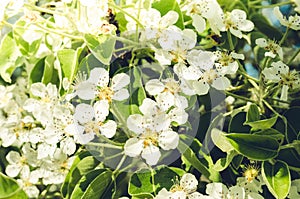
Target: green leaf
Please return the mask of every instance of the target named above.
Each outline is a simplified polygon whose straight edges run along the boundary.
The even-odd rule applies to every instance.
[[[76,167],[81,160],[86,157],[91,155],[88,151],[84,151],[79,153],[75,156],[75,157],[72,165],[67,175],[66,174],[65,180],[62,185],[61,190],[62,195],[66,198],[69,198],[67,197],[69,193],[69,186],[70,180],[72,176],[73,171],[77,168]]]
[[[105,171],[107,170],[103,169],[97,169],[89,172],[85,175],[80,178],[82,179],[79,180],[74,188],[74,189],[70,198],[74,199],[81,198],[84,194],[87,188],[94,179],[98,176]]]
[[[240,112],[236,114],[230,119],[229,125],[228,132],[236,132],[245,133],[249,133],[251,129],[248,125],[244,125],[244,123],[246,120],[246,112]]]
[[[51,82],[53,73],[54,71],[54,64],[55,56],[52,54],[50,55],[45,58],[45,62],[44,67],[42,79],[41,81],[45,84],[49,84],[47,83]]]
[[[30,78],[30,83],[42,82],[41,81],[44,73],[45,59],[40,59],[34,66],[32,70],[31,69]]]
[[[111,190],[112,192],[112,186],[111,188],[112,182],[112,172],[110,171],[106,171],[94,179],[88,187],[83,196],[82,199],[89,198],[103,198],[101,199],[112,198],[107,196],[111,195],[110,196],[112,195]]]
[[[112,172],[104,169],[99,169],[91,171],[82,177],[78,183],[77,183],[71,196],[71,199],[76,199],[83,198],[81,199],[88,198],[104,198],[103,196],[107,190],[111,188],[112,176]]]
[[[31,28],[27,22],[23,20],[19,20],[15,25],[15,26],[13,29],[13,36],[19,48],[20,52],[30,60],[35,60],[35,58],[34,56],[38,50],[42,41],[42,36],[31,43],[29,43],[25,40],[24,40],[23,36],[26,30],[30,29]]]
[[[205,176],[211,180],[215,182],[220,181],[220,175],[218,172],[211,170],[203,163],[198,159],[194,151],[186,144],[181,140],[179,140],[179,144],[178,144],[177,148],[182,155],[191,165]]]
[[[298,172],[300,172],[300,156],[297,152],[295,148],[292,145],[291,147],[285,148],[280,150],[278,155],[277,159],[281,160],[285,162],[289,165],[289,168]]]
[[[228,151],[227,154],[226,158],[222,158],[218,159],[214,166],[213,165],[213,169],[215,169],[217,171],[222,171],[226,169],[232,161],[233,159],[237,154],[238,153],[234,150],[230,151]]]
[[[228,152],[234,150],[233,146],[231,144],[226,138],[225,133],[220,130],[216,128],[213,128],[211,132],[211,136],[212,140],[216,146],[224,152]]]
[[[264,160],[271,159],[277,156],[279,147],[279,144],[276,139],[273,138],[269,136],[260,135],[248,134],[234,133],[230,133],[232,134],[227,134],[226,136],[228,140],[232,145],[235,149],[237,151],[250,159],[257,160]]]
[[[105,65],[109,65],[111,60],[112,54],[115,48],[115,46],[116,40],[114,36],[110,35],[105,35],[107,34],[100,35],[97,37],[94,36],[89,34],[86,34],[85,37],[85,41],[88,47],[94,56]]]
[[[257,135],[262,135],[269,136],[277,140],[282,140],[284,139],[284,135],[277,130],[272,128],[268,129],[267,129],[255,132],[254,134]]]
[[[88,156],[79,161],[71,172],[69,179],[68,187],[67,190],[68,190],[67,195],[71,195],[76,185],[81,178],[81,177],[85,175],[89,172],[93,170],[99,163],[99,161],[95,159],[95,158],[91,156]]]
[[[146,97],[146,92],[145,92],[142,80],[142,73],[140,69],[141,68],[135,67],[133,69],[129,71],[129,73],[132,84],[129,85],[130,99],[130,104],[135,104],[139,106],[141,105],[143,101]]]
[[[173,11],[177,12],[179,16],[178,21],[174,24],[178,27],[182,29],[184,29],[184,22],[182,13],[178,4],[176,0],[159,0],[161,1],[157,1],[152,4],[152,8],[159,10],[162,16],[166,14],[168,12],[172,10]]]
[[[287,142],[291,142],[296,139],[297,139],[297,135],[300,131],[300,125],[299,118],[298,118],[300,114],[300,107],[295,107],[291,108],[284,113],[283,116],[285,116],[287,125],[287,134],[286,139],[289,141]]]
[[[130,182],[129,184],[128,191],[131,196],[140,197],[148,197],[153,198],[153,196],[152,194],[154,190],[153,189],[151,174],[151,171],[145,169],[138,172],[139,173],[134,173],[130,178]]]
[[[62,73],[63,71],[63,76],[68,78],[71,82],[73,81],[78,70],[78,63],[79,57],[82,51],[82,48],[77,48],[77,50],[76,51],[72,49],[63,49],[58,51],[57,54],[59,60],[61,65]]]
[[[17,45],[14,39],[8,34],[6,34],[2,40],[0,46],[0,74],[4,81],[11,83],[11,76],[16,68],[17,67],[21,64],[20,59],[21,54],[18,49]]]
[[[278,199],[284,199],[288,195],[290,188],[291,184],[291,180],[290,173],[288,166],[286,163],[282,161],[278,161],[274,164],[264,161],[262,165],[262,176],[270,192]]]
[[[128,191],[130,195],[138,198],[153,197],[153,192],[155,191],[156,193],[163,188],[169,189],[174,185],[174,181],[177,177],[181,177],[185,172],[181,169],[173,167],[160,166],[154,170],[153,171],[153,178],[152,177],[151,171],[147,169],[143,169],[132,175],[130,179],[129,187]],[[154,186],[152,180],[154,178]]]
[[[25,193],[14,179],[10,178],[2,173],[0,171],[0,199],[26,199],[28,198],[26,194]]]
[[[250,122],[247,121],[243,124],[246,124],[252,127],[251,129],[252,131],[261,130],[269,129],[270,128],[276,123],[278,117],[277,115],[271,118],[261,120]]]
[[[260,120],[260,113],[257,105],[255,104],[251,104],[248,111],[247,110],[246,121],[249,122],[254,122]]]

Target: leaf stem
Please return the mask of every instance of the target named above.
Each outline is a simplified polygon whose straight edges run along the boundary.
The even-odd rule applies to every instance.
[[[108,2],[109,6],[120,11],[122,13],[128,16],[134,20],[143,30],[144,28],[143,24],[141,24],[141,22],[135,17],[123,9],[118,6],[117,6],[114,4],[109,2],[109,4]]]
[[[287,37],[289,32],[289,27],[287,27],[285,32],[283,36],[278,45],[281,46],[283,44]]]
[[[225,91],[226,95],[228,95],[236,98],[239,99],[250,102],[255,103],[257,102],[253,100],[246,97],[245,97],[231,93],[232,92]]]

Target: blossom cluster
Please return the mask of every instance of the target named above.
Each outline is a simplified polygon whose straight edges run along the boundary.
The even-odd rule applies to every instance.
[[[204,193],[200,193],[197,178],[191,173],[183,174],[180,180],[176,179],[172,187],[156,190],[153,179],[153,192],[156,199],[171,198],[189,199],[200,198],[263,198],[262,186],[266,186],[276,198],[278,194],[293,198],[299,197],[299,180],[288,171],[297,167],[288,165],[287,159],[276,157],[295,146],[293,153],[299,153],[299,130],[295,122],[288,123],[286,119],[291,101],[298,96],[300,85],[299,67],[292,63],[300,52],[296,45],[292,48],[298,51],[288,60],[285,45],[290,31],[300,31],[299,1],[293,1],[294,13],[286,17],[278,6],[272,6],[272,14],[285,32],[278,41],[261,32],[250,10],[258,13],[261,1],[247,1],[247,6],[230,7],[218,0],[172,0],[172,9],[165,9],[161,0],[122,0],[118,1],[102,0],[63,0],[59,1],[43,0],[4,0],[0,6],[0,76],[4,83],[0,87],[0,149],[5,151],[4,171],[7,176],[15,179],[30,198],[38,198],[41,193],[58,192],[62,183],[74,183],[66,181],[66,176],[77,165],[72,163],[81,150],[88,151],[90,146],[102,148],[108,159],[113,159],[118,163],[111,168],[104,160],[93,168],[97,173],[99,168],[111,175],[109,187],[116,186],[120,167],[135,170],[142,168],[153,169],[168,159],[179,167],[185,167],[185,172],[191,172],[195,169],[210,178]],[[276,164],[287,170],[289,182],[285,195],[274,191],[265,174],[256,178],[236,177],[233,187],[222,181],[220,172],[229,168],[234,173],[248,161],[253,159],[270,167]],[[220,127],[218,119],[211,116],[223,108],[228,112],[220,114],[227,124],[224,128],[229,134],[218,133],[221,145],[216,144],[224,153],[218,154],[222,159],[217,161],[205,149],[211,140],[211,130]],[[216,104],[209,97],[212,92],[226,94],[235,98]],[[91,176],[87,168],[75,183],[83,190]],[[252,76],[246,66],[248,62],[259,73],[258,78]],[[264,144],[251,148],[254,139],[270,144],[270,148]],[[228,166],[238,154],[244,158],[236,163],[241,165]],[[238,119],[238,128],[234,127],[234,117],[241,113],[244,120]],[[212,117],[209,126],[204,125],[207,116]],[[193,122],[204,126],[194,130]],[[173,157],[173,152],[180,153],[180,157]],[[194,122],[199,115],[203,120]],[[191,131],[195,131],[198,135],[192,135]],[[67,187],[69,192],[73,185]],[[240,147],[241,143],[247,146]]]

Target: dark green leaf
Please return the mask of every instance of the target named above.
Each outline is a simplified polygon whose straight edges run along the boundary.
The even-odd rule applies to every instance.
[[[246,121],[248,122],[252,122],[260,120],[260,113],[257,105],[255,104],[251,104],[248,111],[247,110]]]
[[[226,136],[229,141],[235,149],[237,151],[250,159],[257,160],[264,160],[271,159],[277,156],[279,147],[279,144],[276,139],[269,137],[271,136],[258,135],[250,134],[230,133],[232,134],[227,134]]]
[[[231,132],[232,132],[249,133],[251,129],[248,125],[243,125],[246,120],[246,112],[240,112],[236,114],[231,118],[229,125],[229,127],[228,131]]]

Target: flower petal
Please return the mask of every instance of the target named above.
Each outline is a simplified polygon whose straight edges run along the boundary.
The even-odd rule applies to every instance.
[[[87,81],[91,82],[91,83],[95,84],[100,87],[106,87],[108,85],[109,79],[109,75],[108,71],[103,68],[95,68],[91,70],[90,75]]]
[[[159,148],[151,144],[150,145],[143,149],[142,153],[141,155],[143,159],[145,159],[147,164],[150,165],[156,165],[161,155],[161,151],[160,153]]]
[[[143,132],[144,128],[143,129],[144,121],[144,117],[142,115],[138,114],[132,114],[134,115],[130,115],[127,120],[127,125],[128,129],[136,133],[137,134],[141,134]]]
[[[145,86],[146,91],[151,95],[153,96],[158,94],[162,92],[165,88],[164,84],[157,79],[153,79],[149,81],[148,81]]]
[[[112,120],[108,120],[107,122],[100,126],[100,128],[101,134],[102,134],[108,138],[112,138],[115,134],[116,132],[117,126],[116,122]]]
[[[183,175],[180,181],[180,186],[183,187],[184,191],[187,193],[191,193],[195,191],[196,191],[198,185],[198,181],[194,175],[189,173],[187,173]]]
[[[121,89],[117,91],[116,91],[112,97],[113,100],[121,101],[129,98],[129,93],[127,89]]]
[[[204,18],[197,14],[193,14],[192,17],[192,21],[193,19],[192,25],[194,26],[198,33],[202,33],[206,28],[206,23]]]
[[[219,77],[215,79],[212,84],[213,87],[219,90],[224,90],[228,88],[231,84],[228,78],[224,77]]]
[[[82,124],[84,124],[90,121],[94,118],[94,110],[92,106],[87,104],[81,103],[82,104],[78,104],[75,109],[74,118],[80,122]]]
[[[158,140],[159,145],[162,149],[167,150],[175,149],[178,145],[179,140],[179,136],[176,132],[169,130],[171,131],[164,131],[159,135]]]
[[[111,86],[112,90],[116,91],[121,89],[122,88],[126,86],[130,83],[130,78],[127,74],[123,73],[120,73],[116,75],[112,78],[112,84]]]
[[[76,93],[78,96],[80,98],[84,100],[90,100],[95,98],[96,94],[96,88],[95,84],[92,83],[88,81],[84,81],[80,83],[79,83],[76,89]]]
[[[127,155],[131,157],[136,157],[140,155],[143,149],[143,140],[139,140],[138,138],[131,138],[127,140],[124,146],[124,151],[126,156]]]
[[[107,100],[99,100],[101,101],[97,101],[94,105],[95,117],[96,121],[101,122],[103,122],[105,120],[109,113],[109,104]]]

